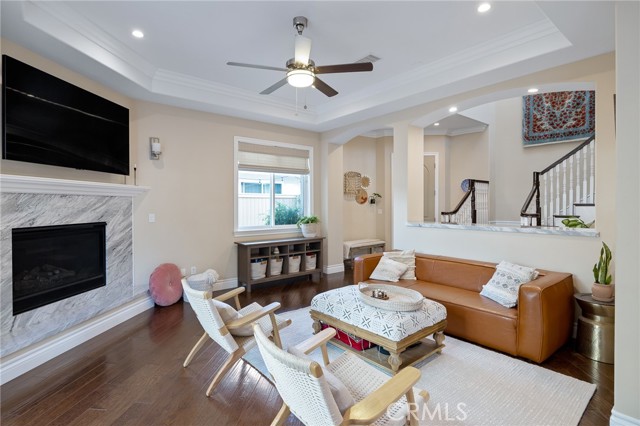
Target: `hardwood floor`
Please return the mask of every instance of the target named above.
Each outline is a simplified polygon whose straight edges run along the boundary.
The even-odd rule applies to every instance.
[[[222,381],[210,399],[204,393],[214,373],[222,364],[227,354],[214,343],[205,346],[187,369],[181,365],[188,352],[202,334],[202,329],[188,304],[179,303],[169,307],[158,307],[143,313],[0,387],[1,425],[190,425],[268,425],[281,407],[281,398],[269,381],[245,362],[238,362]],[[613,403],[613,366],[592,361],[576,353],[568,344],[541,366],[594,384],[598,387],[579,425],[586,426],[607,425]],[[242,305],[254,301],[264,305],[278,300],[286,311],[308,306],[312,297],[316,294],[351,282],[351,273],[327,275],[314,282],[306,281],[254,288],[250,299],[243,294]],[[301,425],[294,416],[290,416],[286,425]]]

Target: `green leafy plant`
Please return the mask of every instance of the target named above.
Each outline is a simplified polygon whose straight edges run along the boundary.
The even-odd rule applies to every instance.
[[[576,217],[571,217],[562,220],[562,224],[569,228],[589,228],[596,222],[594,221],[593,221],[587,224],[582,220]]]
[[[608,246],[603,241],[603,247],[601,248],[600,255],[598,262],[594,265],[593,270],[594,275],[595,283],[608,285],[611,284],[612,278],[609,273],[609,269],[610,263],[612,259],[612,254]]]
[[[298,222],[302,216],[302,210],[298,207],[287,206],[286,204],[281,203],[277,203],[275,208],[274,225],[282,225],[293,224]],[[270,225],[271,221],[271,215],[266,215],[263,221],[265,225]]]
[[[318,217],[314,215],[309,215],[311,216],[302,216],[296,223],[299,228],[302,224],[307,224],[318,223],[319,221]]]

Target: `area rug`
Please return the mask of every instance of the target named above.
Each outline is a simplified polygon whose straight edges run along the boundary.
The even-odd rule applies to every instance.
[[[565,91],[523,96],[523,119],[522,123],[523,143],[524,147],[553,143],[574,141],[591,137],[595,131],[595,91]]]
[[[442,354],[432,356],[417,366],[421,370],[422,376],[417,386],[428,391],[431,397],[420,424],[431,425],[503,425],[507,426],[577,425],[595,390],[596,386],[496,352],[447,336]],[[311,335],[312,331],[308,308],[282,313],[286,317],[292,319],[292,325],[281,331],[283,345],[288,346],[304,340]],[[256,347],[243,357],[266,377],[270,377]],[[329,358],[334,358],[343,351],[329,344]],[[317,351],[314,358],[321,363],[321,354]]]

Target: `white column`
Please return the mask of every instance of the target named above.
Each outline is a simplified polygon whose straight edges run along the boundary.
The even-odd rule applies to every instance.
[[[343,236],[343,215],[342,211],[343,201],[343,146],[321,142],[321,162],[323,166],[322,181],[321,210],[320,217],[322,229],[322,235],[326,237],[324,246],[325,252],[322,257],[325,263],[323,267],[325,272],[338,272],[343,264],[342,250]],[[320,210],[316,206],[316,211]]]
[[[422,174],[423,168],[424,134],[423,129],[410,125],[407,121],[393,124],[394,132],[392,170],[394,227],[403,226],[407,222],[422,222],[424,217],[423,210],[423,201],[424,195]]]
[[[640,275],[640,221],[637,216],[640,209],[640,174],[638,166],[640,162],[640,149],[638,145],[638,135],[640,135],[640,76],[640,2],[616,2],[616,91],[617,95],[616,122],[616,166],[613,171],[616,175],[616,200],[615,204],[616,218],[616,245],[614,249],[616,296],[614,404],[610,425],[640,425],[640,309],[640,287],[637,282]]]

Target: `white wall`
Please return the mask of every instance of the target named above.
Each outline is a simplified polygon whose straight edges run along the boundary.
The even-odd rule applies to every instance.
[[[638,307],[640,306],[640,286],[638,281],[640,276],[640,206],[640,173],[638,167],[640,163],[640,150],[638,143],[640,132],[640,4],[636,2],[617,2],[616,7],[616,39],[617,145],[615,174],[617,194],[615,208],[616,214],[611,218],[616,224],[616,250],[613,255],[617,258],[615,283],[616,289],[614,406],[611,425],[640,425],[640,316]]]
[[[437,212],[436,221],[439,222],[440,211],[450,211],[449,207],[451,203],[451,197],[449,189],[448,191],[450,170],[449,163],[449,137],[445,136],[425,136],[423,146],[424,152],[433,152],[438,153],[438,198],[438,208],[439,212]]]

